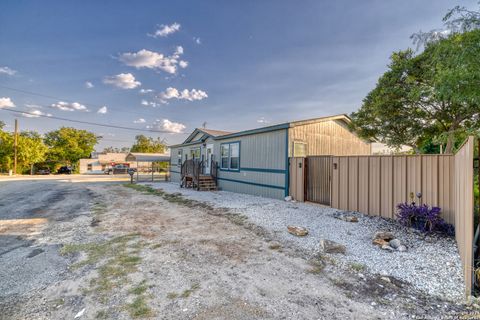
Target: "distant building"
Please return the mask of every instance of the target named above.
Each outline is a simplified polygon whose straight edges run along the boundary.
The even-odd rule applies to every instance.
[[[136,163],[130,163],[126,161],[127,153],[97,153],[93,152],[91,158],[85,159],[80,159],[80,173],[86,173],[98,171],[104,171],[116,165],[122,164],[131,167],[136,167]]]

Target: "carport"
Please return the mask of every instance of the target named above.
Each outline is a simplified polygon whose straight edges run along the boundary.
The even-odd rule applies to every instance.
[[[129,153],[126,158],[126,161],[131,162],[136,162],[136,181],[139,182],[139,171],[146,168],[146,165],[141,166],[140,164],[147,164],[147,166],[151,171],[151,181],[154,181],[155,165],[153,164],[163,162],[170,163],[170,154],[160,153]],[[165,180],[168,180],[167,174],[169,170],[166,170]]]

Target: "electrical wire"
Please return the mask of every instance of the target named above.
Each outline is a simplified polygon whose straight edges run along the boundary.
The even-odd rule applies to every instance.
[[[29,112],[25,111],[13,110],[5,108],[0,108],[0,111],[5,111],[13,113],[24,114],[28,114],[33,116],[36,118],[41,117],[45,118],[71,122],[90,125],[98,126],[102,127],[120,129],[125,130],[138,131],[154,133],[173,133],[170,131],[163,130],[145,129],[141,129],[137,128],[114,125],[104,124],[86,121],[77,120],[60,117],[41,114],[36,114]],[[188,134],[186,133],[179,133],[182,134]]]

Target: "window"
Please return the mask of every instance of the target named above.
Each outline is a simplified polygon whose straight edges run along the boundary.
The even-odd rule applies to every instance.
[[[240,142],[234,142],[230,143],[221,144],[220,150],[221,156],[221,169],[239,171],[240,169]]]
[[[199,148],[194,148],[190,150],[192,160],[193,159],[200,159],[200,148],[198,147]]]
[[[293,142],[293,157],[306,157],[307,155],[307,144],[303,142]]]
[[[181,148],[180,151],[179,149],[177,155],[178,157],[178,161],[177,159],[178,166],[181,166],[182,165],[183,151]]]
[[[87,165],[87,169],[88,171],[92,171],[92,164],[90,163],[88,164]]]

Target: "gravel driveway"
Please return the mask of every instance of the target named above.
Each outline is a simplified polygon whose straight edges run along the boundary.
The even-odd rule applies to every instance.
[[[249,220],[274,234],[278,238],[312,254],[317,253],[320,239],[332,240],[347,246],[347,254],[331,256],[345,266],[353,264],[360,264],[365,266],[369,272],[393,277],[406,282],[430,295],[447,298],[453,301],[459,301],[463,300],[464,286],[461,261],[454,238],[433,235],[427,237],[411,229],[402,227],[390,221],[377,217],[371,217],[355,213],[348,213],[357,216],[360,222],[356,223],[347,222],[334,217],[342,211],[318,205],[301,203],[295,203],[229,192],[198,192],[191,189],[180,189],[178,184],[168,183],[154,185],[170,193],[179,192],[186,197],[200,201],[206,202],[215,207],[226,208],[246,216]],[[373,236],[378,231],[392,231],[409,249],[405,252],[391,252],[372,245]],[[296,237],[285,232],[288,225],[294,225],[306,227],[309,231],[309,235],[305,237]]]
[[[407,319],[413,315],[438,317],[447,314],[459,314],[467,307],[427,295],[395,277],[379,277],[366,270],[360,272],[343,266],[341,262],[301,250],[290,237],[283,237],[284,231],[267,230],[237,212],[237,204],[235,210],[213,205],[216,197],[227,197],[227,193],[202,193],[186,191],[186,197],[175,194],[176,186],[169,184],[159,184],[166,192],[139,185],[128,188],[118,183],[66,180],[0,182],[0,319],[127,319],[138,318],[161,319]],[[194,195],[211,196],[209,203],[190,200]],[[268,204],[254,197],[258,209]],[[273,202],[271,209],[280,209],[286,204]]]

